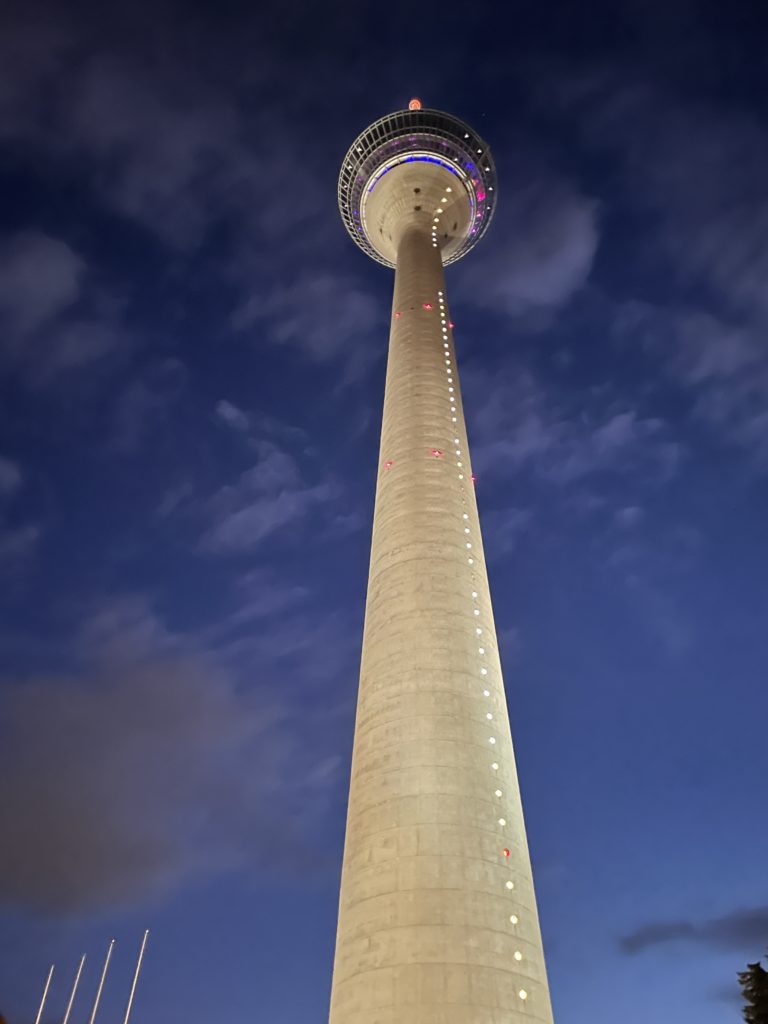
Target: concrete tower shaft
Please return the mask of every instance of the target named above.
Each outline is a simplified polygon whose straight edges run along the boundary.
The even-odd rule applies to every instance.
[[[393,223],[395,281],[368,590],[329,1024],[513,1024],[524,1021],[552,1024],[543,952],[469,454],[443,270],[444,250],[433,242],[431,224],[389,212],[384,201],[372,208],[384,224]],[[392,196],[403,188],[393,173]],[[389,249],[379,241],[378,261]]]

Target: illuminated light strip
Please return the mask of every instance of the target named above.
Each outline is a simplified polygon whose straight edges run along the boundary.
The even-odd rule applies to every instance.
[[[390,161],[371,179],[371,183],[365,190],[370,194],[383,176],[395,167],[408,162],[428,162],[441,166],[458,178],[466,185],[472,185],[471,179],[451,162],[434,156],[414,154],[402,154]],[[474,194],[474,185],[472,190]]]

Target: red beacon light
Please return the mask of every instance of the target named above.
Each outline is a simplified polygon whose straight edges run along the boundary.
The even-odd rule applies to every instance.
[[[430,303],[426,302],[422,304],[424,309],[427,310],[432,310],[434,306]]]
[[[470,478],[473,484],[475,483],[477,478],[475,474],[472,474]]]
[[[385,471],[390,469],[393,466],[394,462],[393,460],[388,460],[384,462],[384,467]]]
[[[455,325],[454,322],[450,321],[448,323],[449,328],[452,329],[456,326]]]
[[[502,851],[503,856],[505,857],[509,857],[510,855],[510,851],[508,848],[504,848]]]
[[[400,319],[402,314],[401,313],[400,311],[396,311],[394,315],[395,319]]]
[[[439,449],[435,448],[434,447],[431,451],[432,456],[436,458],[441,458],[443,455],[443,451]]]

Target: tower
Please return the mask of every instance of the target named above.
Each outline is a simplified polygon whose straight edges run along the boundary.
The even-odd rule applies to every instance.
[[[468,252],[486,231],[495,207],[495,169],[488,146],[461,120],[412,101],[409,109],[382,117],[358,136],[345,157],[339,181],[339,206],[348,231],[364,253],[396,270],[369,576],[329,1024],[517,1024],[524,1021],[552,1023],[544,959],[471,468],[443,268]]]

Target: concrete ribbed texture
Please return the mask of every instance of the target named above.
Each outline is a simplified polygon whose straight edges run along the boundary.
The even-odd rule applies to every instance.
[[[478,517],[440,255],[425,232],[410,227],[401,238],[398,253],[350,793],[329,1024],[508,1024],[552,1021],[538,919]]]

